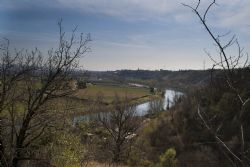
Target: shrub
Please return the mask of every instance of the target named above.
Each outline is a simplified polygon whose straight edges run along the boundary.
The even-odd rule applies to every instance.
[[[176,163],[176,152],[174,148],[169,148],[171,149],[167,149],[167,151],[163,154],[160,156],[160,161],[161,167],[174,167]]]

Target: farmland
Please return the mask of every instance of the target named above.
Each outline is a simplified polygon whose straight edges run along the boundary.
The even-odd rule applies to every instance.
[[[116,96],[122,97],[126,97],[132,100],[141,100],[145,101],[149,99],[152,95],[153,96],[147,88],[143,88],[124,86],[120,86],[100,85],[88,85],[86,89],[81,89],[77,90],[74,96],[80,99],[85,99],[85,98],[94,100],[96,97],[101,96],[104,103],[109,104],[111,104]]]

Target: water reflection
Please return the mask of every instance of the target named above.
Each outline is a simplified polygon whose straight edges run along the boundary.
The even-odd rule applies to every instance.
[[[169,108],[174,105],[175,101],[175,99],[183,95],[183,93],[177,91],[171,90],[166,90],[165,93],[164,98],[160,100],[157,100],[160,102],[154,102],[153,107],[156,107],[156,104],[158,109],[159,109],[160,105],[163,105],[163,110],[167,110]],[[152,102],[147,102],[140,104],[136,106],[136,111],[138,116],[143,116],[147,114],[149,114],[150,110],[151,108],[152,110]]]

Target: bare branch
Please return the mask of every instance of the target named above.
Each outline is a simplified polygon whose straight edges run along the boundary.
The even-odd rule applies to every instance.
[[[216,4],[216,0],[213,0],[212,4],[211,2],[210,4],[206,10],[203,16],[203,21],[206,22],[206,18],[207,14],[211,8],[212,6]]]
[[[212,133],[215,138],[228,152],[229,153],[237,160],[241,163],[242,163],[242,161],[238,156],[234,154],[228,146],[216,135],[207,123],[203,117],[200,110],[200,108],[198,105],[198,114],[203,123],[208,130]]]

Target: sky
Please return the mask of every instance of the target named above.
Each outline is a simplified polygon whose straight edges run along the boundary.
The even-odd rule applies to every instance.
[[[12,48],[23,48],[31,50],[36,47],[42,51],[45,57],[48,49],[55,48],[58,44],[58,37],[59,31],[57,23],[62,17],[63,21],[63,30],[68,34],[76,25],[78,33],[91,33],[92,42],[88,44],[91,48],[91,52],[87,53],[80,62],[81,66],[87,70],[99,70],[142,69],[153,70],[166,69],[170,70],[189,69],[197,69],[210,68],[213,64],[203,50],[209,51],[215,60],[218,56],[216,48],[213,42],[196,16],[191,10],[180,4],[183,3],[195,5],[198,0],[0,0],[0,38],[8,38]],[[218,5],[214,6],[208,15],[207,22],[216,35],[220,35],[230,32],[221,42],[225,42],[232,35],[236,35],[242,47],[244,47],[246,52],[250,50],[250,24],[249,20],[250,16],[250,0],[217,0]],[[200,7],[202,13],[211,0],[203,0]],[[228,49],[228,54],[235,54],[235,48]]]

